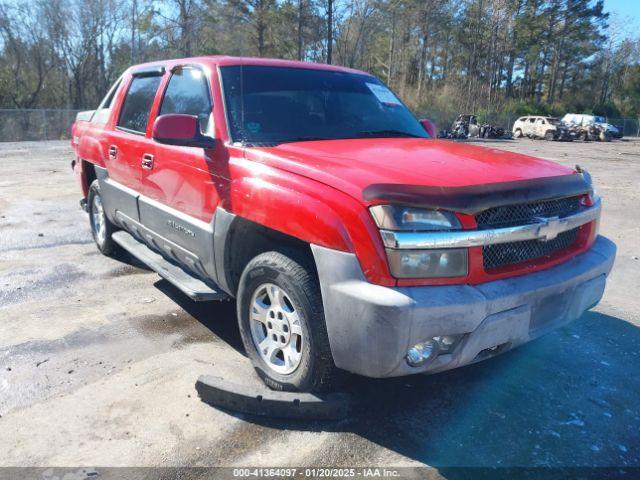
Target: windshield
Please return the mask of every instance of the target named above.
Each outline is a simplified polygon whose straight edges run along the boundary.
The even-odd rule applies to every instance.
[[[606,123],[605,117],[601,116],[595,116],[594,119],[595,123]]]
[[[259,146],[306,140],[385,137],[413,137],[428,138],[426,131],[413,115],[387,87],[374,77],[366,75],[334,71],[279,67],[257,66],[229,66],[220,68],[230,131],[232,140]]]

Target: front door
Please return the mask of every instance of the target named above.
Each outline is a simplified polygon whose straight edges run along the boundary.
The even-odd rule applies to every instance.
[[[213,245],[213,217],[220,198],[219,190],[223,184],[222,179],[215,173],[216,159],[223,147],[208,149],[167,145],[154,142],[152,157],[142,171],[142,194],[139,205],[141,223],[160,237],[164,253],[202,276],[214,276]],[[181,66],[173,69],[158,110],[158,116],[171,113],[195,115],[199,119],[202,132],[210,135],[213,127],[211,92],[205,72],[196,66]]]

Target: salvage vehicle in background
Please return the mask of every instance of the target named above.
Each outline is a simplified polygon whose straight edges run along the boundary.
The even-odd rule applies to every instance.
[[[438,133],[438,138],[460,139],[473,138],[500,139],[510,139],[512,135],[503,128],[487,123],[479,124],[476,115],[468,114],[460,114],[452,124],[451,131],[444,130]]]
[[[623,137],[623,126],[619,126],[613,125],[607,122],[605,117],[586,114],[580,114],[568,113],[562,118],[562,122],[568,125],[574,125],[584,127],[596,127],[594,128],[585,128],[584,131],[587,132],[596,133],[596,138],[592,139],[605,139],[602,141],[607,141],[605,138],[615,138],[619,139]]]
[[[573,137],[582,141],[597,141],[608,142],[612,140],[612,137],[610,133],[603,125],[595,124],[590,124],[582,125],[574,123],[567,126]]]
[[[469,137],[478,137],[480,132],[480,127],[476,116],[471,114],[460,114],[453,123],[451,129],[454,138],[463,139]]]
[[[525,155],[436,139],[434,124],[418,120],[381,81],[367,73],[341,67],[290,61],[213,56],[156,62],[129,68],[111,89],[96,111],[79,115],[72,128],[73,164],[98,250],[113,256],[121,246],[196,301],[236,298],[239,329],[249,359],[266,385],[279,390],[314,391],[330,389],[343,370],[371,377],[389,377],[442,371],[484,360],[526,342],[581,316],[600,301],[615,255],[615,245],[598,234],[601,203],[586,172]]]
[[[573,137],[568,129],[561,121],[554,117],[536,116],[527,116],[518,118],[515,122],[512,128],[513,137],[518,138],[525,136],[534,139],[543,138],[547,140],[553,140],[572,141]]]
[[[485,123],[480,126],[479,131],[478,137],[488,139],[508,139],[512,138],[511,132],[507,132],[504,128],[495,126],[494,124]]]

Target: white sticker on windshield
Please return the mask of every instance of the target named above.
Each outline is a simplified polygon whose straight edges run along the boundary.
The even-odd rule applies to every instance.
[[[398,99],[389,89],[382,85],[371,83],[366,83],[367,86],[380,102],[384,104],[400,105],[400,101]]]

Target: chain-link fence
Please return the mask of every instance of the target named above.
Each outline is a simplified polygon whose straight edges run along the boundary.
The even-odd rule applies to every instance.
[[[0,109],[0,142],[17,141],[46,140],[54,140],[69,139],[71,126],[75,119],[78,110],[64,109]]]
[[[69,139],[71,126],[75,119],[78,110],[66,109],[0,109],[0,142],[36,140],[54,140]],[[489,123],[510,130],[513,124],[521,115],[502,113],[484,113],[478,115],[478,120],[482,123]],[[623,129],[624,136],[631,137],[640,137],[640,120],[627,118],[607,118],[607,122]],[[420,114],[420,118],[428,118],[436,123],[439,129],[449,130],[458,113],[453,112],[431,111]]]
[[[640,119],[618,118],[614,118],[606,117],[606,122],[622,129],[624,136],[632,137],[640,137]]]

